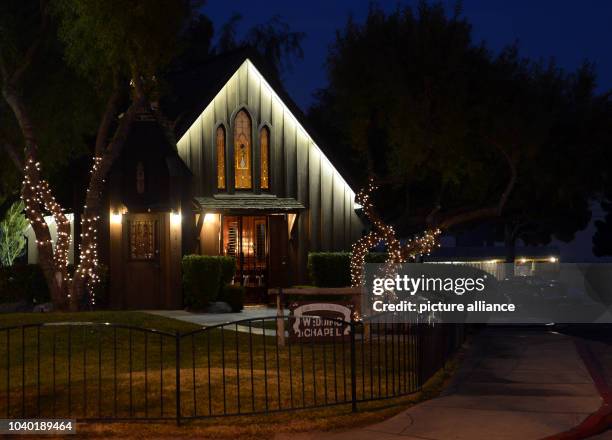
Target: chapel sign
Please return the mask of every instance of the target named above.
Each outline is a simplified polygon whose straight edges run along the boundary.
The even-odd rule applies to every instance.
[[[352,305],[348,304],[346,305],[335,303],[309,302],[295,302],[290,305],[290,318],[289,337],[294,341],[314,338],[319,341],[336,339],[350,336],[350,323],[352,311]]]

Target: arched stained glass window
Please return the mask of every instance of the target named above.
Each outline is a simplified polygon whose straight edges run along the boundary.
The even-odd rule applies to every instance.
[[[251,158],[251,119],[245,110],[240,110],[235,118],[234,125],[234,163],[235,185],[235,189],[252,189]]]
[[[217,127],[216,134],[216,142],[217,164],[217,189],[225,189],[225,128],[221,125]]]
[[[270,132],[268,127],[263,126],[260,132],[260,136],[261,162],[260,164],[261,168],[261,189],[269,189],[269,173],[270,165],[269,167],[270,147]]]

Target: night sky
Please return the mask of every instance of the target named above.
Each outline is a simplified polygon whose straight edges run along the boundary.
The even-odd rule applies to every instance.
[[[463,5],[463,14],[473,26],[473,39],[477,42],[484,40],[489,48],[496,51],[513,42],[518,42],[521,54],[533,58],[554,58],[558,65],[567,70],[574,70],[586,59],[596,64],[599,92],[612,88],[612,60],[610,47],[612,40],[612,2],[603,0],[582,0],[578,1],[560,0],[464,0]],[[212,19],[217,29],[236,11],[244,17],[241,26],[245,30],[256,24],[265,22],[277,14],[295,30],[307,33],[303,41],[304,59],[296,61],[292,72],[286,72],[283,81],[287,90],[299,106],[305,111],[311,103],[313,92],[325,85],[326,77],[324,66],[328,48],[334,40],[336,30],[343,27],[349,14],[361,22],[367,14],[370,1],[354,0],[314,0],[302,1],[270,0],[255,2],[251,0],[209,0],[202,11]],[[570,244],[554,243],[560,246],[562,261],[583,261],[594,260],[591,250],[591,238],[595,228],[592,223],[587,229],[578,233],[576,239]],[[394,10],[398,1],[379,1],[384,10]],[[593,220],[601,218],[602,212],[598,205],[593,207]],[[456,1],[443,1],[450,9]],[[406,1],[398,3],[416,5],[417,1]]]
[[[548,0],[464,0],[463,5],[464,15],[473,26],[474,41],[486,41],[488,47],[496,51],[517,40],[522,54],[534,58],[545,58],[554,57],[560,66],[570,70],[574,69],[587,59],[596,63],[601,91],[612,87],[612,60],[610,46],[612,39],[612,2],[603,0],[558,1]],[[324,65],[328,47],[334,40],[336,30],[343,27],[350,12],[360,22],[367,14],[369,1],[357,0],[313,0],[303,1],[269,0],[255,2],[251,0],[209,0],[202,11],[214,21],[217,30],[235,11],[243,15],[242,28],[247,29],[255,24],[264,22],[277,13],[295,30],[307,33],[303,42],[304,59],[295,63],[294,70],[285,74],[284,84],[295,101],[305,110],[312,103],[312,93],[326,83]],[[393,10],[399,2],[393,1],[379,1],[384,10]],[[444,1],[451,9],[455,1]],[[415,5],[416,1],[407,1],[402,4]]]

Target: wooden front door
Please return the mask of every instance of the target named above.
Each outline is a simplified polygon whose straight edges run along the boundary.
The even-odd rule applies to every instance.
[[[236,275],[234,281],[245,286],[247,296],[246,303],[260,303],[264,301],[267,289],[268,241],[267,220],[266,216],[223,216],[223,254],[234,257],[236,261]]]
[[[269,227],[269,241],[270,245],[269,270],[269,287],[284,287],[288,286],[291,278],[291,272],[288,248],[288,228],[287,215],[271,215],[268,217]]]
[[[164,259],[163,234],[166,229],[163,215],[146,213],[148,214],[129,214],[125,216],[124,229],[124,274],[125,278],[123,304],[124,308],[131,309],[151,309],[162,308],[164,304],[162,293],[162,270],[161,263]]]

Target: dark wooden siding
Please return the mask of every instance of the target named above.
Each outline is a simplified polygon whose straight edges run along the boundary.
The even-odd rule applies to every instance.
[[[210,196],[216,192],[215,128],[222,123],[227,131],[228,146],[233,142],[233,117],[240,108],[245,107],[252,118],[253,134],[253,157],[259,157],[259,130],[264,124],[269,126],[271,135],[270,144],[270,165],[271,193],[281,197],[293,197],[306,206],[307,210],[299,215],[297,222],[299,238],[298,260],[300,265],[305,265],[306,253],[311,250],[349,250],[351,245],[361,234],[363,226],[354,211],[354,193],[289,110],[265,81],[251,62],[246,60],[178,142],[179,153],[194,174],[194,196]],[[231,171],[231,155],[226,153],[228,187],[233,186],[233,175]],[[259,173],[258,161],[253,166],[254,182],[259,182],[254,176]]]

